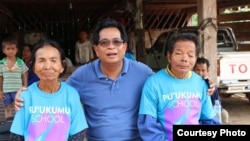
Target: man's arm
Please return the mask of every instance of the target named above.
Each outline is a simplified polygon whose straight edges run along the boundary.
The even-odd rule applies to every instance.
[[[207,93],[210,95],[211,95],[215,92],[216,88],[216,87],[215,83],[210,80],[209,77],[204,77],[205,80],[207,84],[209,89],[208,89]]]
[[[28,88],[25,87],[23,87],[19,89],[16,94],[15,99],[14,106],[16,111],[19,111],[21,109],[19,108],[23,106],[23,103],[24,99],[20,98],[20,96],[21,92],[26,90]]]
[[[151,141],[155,140],[160,141],[165,141],[164,138],[164,134],[162,130],[162,128],[160,124],[160,123],[157,122],[157,119],[149,115],[139,115],[138,122],[138,126],[140,135],[143,140],[144,141]]]

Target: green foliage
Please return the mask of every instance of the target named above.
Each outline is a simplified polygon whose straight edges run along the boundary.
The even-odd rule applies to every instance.
[[[193,16],[192,14],[192,26],[198,26],[198,14],[194,14]]]

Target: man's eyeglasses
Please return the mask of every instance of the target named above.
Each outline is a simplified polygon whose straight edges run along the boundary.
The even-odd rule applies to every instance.
[[[120,46],[124,43],[123,40],[117,39],[112,40],[112,41],[104,39],[105,40],[102,40],[98,41],[98,45],[102,46],[103,47],[107,47],[112,43],[115,47],[119,47]]]

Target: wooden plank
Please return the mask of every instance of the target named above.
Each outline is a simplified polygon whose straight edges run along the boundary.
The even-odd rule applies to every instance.
[[[235,32],[236,40],[239,41],[250,41],[250,31],[246,32],[242,32],[238,31],[240,32],[235,31],[234,34]]]
[[[12,17],[12,13],[11,10],[10,10],[6,7],[0,3],[0,13],[2,13],[10,17]]]
[[[250,44],[238,44],[239,48],[239,51],[250,51]]]
[[[249,25],[250,27],[250,22],[239,22],[237,23],[229,23],[221,24],[221,23],[218,25],[224,26],[228,26],[232,28],[235,32],[246,31],[250,31]]]
[[[26,30],[35,29],[36,27],[35,23],[40,20],[35,19],[32,19],[29,12],[22,12],[22,17],[24,18],[22,18],[25,24],[26,25],[22,25],[26,27],[25,28]]]
[[[167,14],[169,11],[164,10],[164,12],[158,22],[158,23],[155,28],[157,29],[161,28],[159,27],[160,25],[163,21],[163,19],[165,19],[166,15],[167,17]]]
[[[142,14],[143,16],[143,5],[142,0],[136,0],[136,6],[135,10],[136,8],[135,17],[135,33],[137,36],[138,37],[137,40],[136,45],[137,43],[136,50],[136,56],[138,61],[145,62],[145,45],[144,36],[145,38],[144,32],[143,19]]]
[[[174,28],[174,26],[173,26],[177,18],[177,14],[178,16],[181,10],[177,10],[176,15],[175,14],[174,18],[170,24],[169,28]]]
[[[241,6],[250,5],[250,1],[248,0],[232,0],[228,1],[220,1],[222,2],[218,1],[217,6],[218,4],[218,9],[225,8],[233,7],[237,7]]]
[[[169,4],[161,4],[163,5],[157,4],[153,4],[147,5],[146,4],[145,9],[185,9],[192,8],[196,7],[196,4],[195,3],[191,4],[171,4],[167,3]]]
[[[5,110],[4,109],[3,102],[1,102],[0,107],[0,121],[5,121],[5,111],[4,113]],[[14,114],[15,112],[14,108],[12,112]],[[13,115],[13,116],[14,116],[14,115]]]
[[[175,28],[178,28],[180,24],[180,23],[184,21],[183,19],[186,18],[183,16],[186,16],[186,13],[182,12],[181,16],[177,16],[179,17],[179,19],[176,25],[175,24]]]
[[[240,13],[235,13],[227,14],[223,14],[217,15],[217,21],[219,22],[234,21],[246,20],[250,20],[250,12],[242,12]]]
[[[150,27],[148,28],[150,29],[155,25],[156,21],[159,22],[159,19],[160,15],[165,11],[161,10],[157,10],[157,14],[158,13],[152,23]]]
[[[169,14],[167,19],[163,25],[162,27],[165,27],[168,22],[169,22],[170,18],[174,13],[174,10],[172,10],[170,14]]]
[[[4,113],[4,107],[2,102],[1,101],[0,108],[0,121],[4,121],[5,120]]]
[[[151,22],[154,17],[155,19],[155,15],[156,11],[155,13],[156,10],[152,10],[154,11],[150,11],[153,13],[149,14],[150,17],[147,17],[147,19],[145,23],[145,26],[149,27],[148,28],[152,25],[149,25]]]

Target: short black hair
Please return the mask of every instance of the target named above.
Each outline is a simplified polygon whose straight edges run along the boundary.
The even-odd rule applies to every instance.
[[[25,47],[29,47],[30,51],[32,52],[34,48],[34,46],[30,44],[26,43],[23,44],[23,49]]]
[[[113,27],[118,29],[119,30],[121,35],[121,40],[122,38],[123,42],[128,42],[128,37],[124,26],[119,22],[113,19],[108,18],[106,19],[105,19],[101,21],[98,23],[97,24],[94,30],[93,31],[92,37],[93,43],[94,45],[98,45],[99,40],[100,36],[99,38],[99,33],[102,29],[107,28]]]
[[[198,57],[196,61],[196,64],[206,64],[208,69],[210,66],[209,60],[203,57]]]
[[[65,55],[64,51],[61,47],[59,43],[55,40],[47,38],[40,40],[34,47],[33,52],[32,50],[31,62],[30,66],[32,69],[32,71],[36,60],[36,56],[35,56],[38,49],[42,48],[48,45],[53,47],[57,49],[59,51],[61,59],[62,66],[64,67],[64,71],[60,74],[60,76],[66,72],[66,64],[64,63],[65,61]]]
[[[17,49],[18,47],[18,42],[17,38],[13,35],[7,35],[2,41],[2,49],[4,49],[6,45],[16,45]]]
[[[195,44],[196,48],[196,56],[200,56],[199,55],[201,49],[200,48],[200,44],[199,39],[196,34],[192,33],[182,33],[178,34],[173,34],[170,38],[169,42],[168,43],[168,49],[164,51],[166,52],[163,53],[167,54],[168,51],[171,55],[172,54],[174,49],[174,44],[175,46],[176,42],[181,41],[191,41]]]

